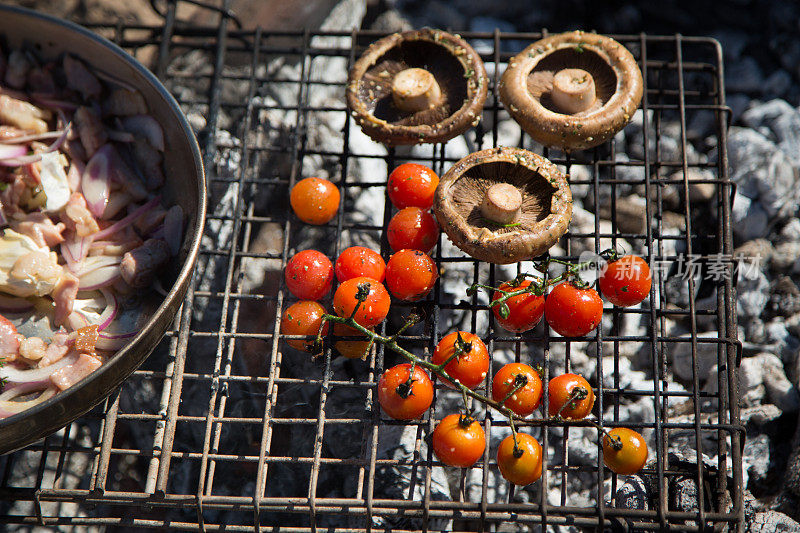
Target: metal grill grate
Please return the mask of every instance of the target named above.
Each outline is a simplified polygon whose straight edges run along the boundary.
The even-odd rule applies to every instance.
[[[461,473],[456,501],[439,501],[432,496],[433,455],[418,452],[442,412],[439,408],[415,423],[417,455],[400,460],[379,457],[381,425],[401,423],[384,420],[374,399],[377,378],[391,357],[378,348],[365,363],[338,363],[329,351],[311,374],[299,375],[292,367],[298,354],[284,350],[275,320],[286,305],[287,291],[276,281],[302,230],[281,199],[301,175],[305,158],[320,157],[332,163],[344,197],[383,186],[385,175],[353,177],[348,169],[354,160],[373,159],[391,169],[404,160],[418,160],[440,173],[456,160],[445,144],[427,149],[430,155],[410,157],[390,149],[385,155],[353,153],[344,96],[344,71],[336,82],[318,75],[322,58],[343,57],[351,63],[378,32],[267,32],[236,30],[223,12],[218,27],[194,27],[175,23],[176,4],[167,4],[164,27],[92,26],[141,59],[152,58],[157,73],[184,106],[205,116],[207,125],[200,135],[212,192],[207,241],[202,249],[199,270],[173,330],[152,357],[106,402],[61,432],[21,452],[0,458],[0,523],[244,531],[257,530],[305,531],[337,526],[344,530],[433,529],[446,522],[452,530],[496,530],[503,521],[602,528],[622,519],[644,529],[704,530],[712,525],[742,526],[741,454],[744,430],[738,421],[737,356],[730,208],[732,185],[727,179],[725,133],[728,115],[724,97],[721,52],[714,39],[640,35],[613,36],[634,51],[646,80],[642,159],[621,158],[612,144],[575,157],[544,149],[543,154],[569,170],[577,162],[590,168],[589,179],[571,181],[573,187],[585,186],[597,207],[607,198],[612,231],[601,231],[600,216],[594,216],[594,232],[569,232],[562,241],[566,258],[576,260],[575,243],[589,238],[599,253],[602,240],[644,243],[649,263],[677,260],[675,249],[700,256],[702,263],[721,253],[728,276],[702,281],[702,290],[715,296],[700,303],[694,280],[688,279],[688,303],[669,302],[665,276],[655,277],[651,309],[605,308],[611,319],[587,350],[596,361],[600,425],[652,430],[651,475],[660,490],[657,507],[638,511],[615,508],[608,500],[622,482],[599,465],[570,464],[567,448],[571,429],[582,423],[547,422],[533,430],[547,451],[557,444],[562,453],[548,453],[538,494],[522,504],[511,491],[496,500],[487,474],[496,468],[492,448],[476,466],[482,480],[476,500],[465,496],[466,471]],[[530,358],[526,346],[537,346],[545,370],[563,350],[567,370],[575,353],[572,342],[550,337],[544,327],[516,337],[495,326],[478,297],[456,303],[443,301],[441,281],[430,298],[426,331],[404,337],[408,345],[429,352],[443,335],[442,314],[462,313],[474,330],[482,313],[490,350],[500,346],[515,350],[516,360]],[[467,135],[471,148],[497,146],[500,107],[494,88],[510,55],[507,43],[538,40],[540,33],[506,34],[463,34],[492,48],[482,59],[494,68],[482,125]],[[652,387],[634,390],[620,387],[620,347],[635,341],[649,351]],[[714,122],[718,162],[695,162],[687,156],[688,121],[704,113]],[[384,258],[389,250],[381,226],[348,223],[341,213],[319,239],[333,257],[343,248],[343,235],[371,234],[379,238]],[[620,231],[616,202],[632,185],[644,190],[646,228],[641,232]],[[375,492],[384,467],[404,466],[425,497],[388,499]],[[321,149],[308,144],[309,122],[316,113],[338,114],[344,126],[339,149]],[[666,453],[670,439],[681,437],[700,449],[705,438],[715,441],[710,456],[727,475],[717,475],[701,461],[689,468]],[[685,392],[668,389],[666,352],[681,342],[690,351],[693,377]],[[686,176],[694,169],[709,169],[716,196],[709,204],[712,216],[698,221]],[[688,477],[697,483],[696,511],[674,511],[666,490],[668,480]],[[462,256],[443,256],[441,242],[432,255],[440,266],[471,265],[473,281],[498,283],[497,270]],[[664,193],[672,186],[685,198],[681,231],[664,231]],[[698,374],[702,344],[714,345],[718,372],[717,389],[702,389]],[[359,453],[336,457],[329,449],[344,425],[360,428]],[[653,418],[639,422],[617,419],[622,403],[643,396],[652,400]],[[246,290],[246,261],[262,261],[273,273],[262,290]],[[664,155],[661,140],[667,119],[680,121],[680,143],[677,158]],[[568,481],[594,475],[597,487],[589,504],[573,501]],[[259,66],[280,55],[297,64],[296,76],[279,77]],[[294,103],[276,106],[256,96],[275,85],[293,90]],[[337,105],[311,105],[308,93],[319,85],[335,88],[340,97]],[[295,125],[287,131],[269,131],[263,112],[293,113]],[[625,315],[639,315],[647,325],[647,335],[626,336],[619,327]],[[264,251],[253,242],[267,224],[282,238],[273,252]],[[330,495],[322,479],[350,478],[350,492]],[[301,476],[304,489],[296,493],[281,493],[284,476]],[[316,404],[290,405],[293,390],[312,391]],[[691,333],[679,338],[666,329],[666,318],[686,323]],[[216,131],[222,119],[242,143],[228,143]],[[489,414],[483,422],[488,437],[506,422]],[[232,213],[219,209],[225,191],[236,193]],[[603,357],[613,356],[614,373],[604,377]],[[275,157],[289,154],[290,168],[275,168]],[[199,60],[209,67],[201,70],[180,67]],[[698,336],[698,323],[712,327],[713,334]],[[641,179],[633,179],[620,168],[640,169]],[[689,407],[682,418],[674,412],[678,404]],[[192,85],[200,99],[178,89]],[[220,230],[227,236],[219,245],[212,235]],[[531,140],[520,134],[518,146],[531,146]],[[384,211],[384,225],[393,213],[387,201]],[[233,172],[214,171],[233,161]],[[200,285],[203,277],[216,279],[211,285]],[[338,409],[346,401],[360,409]],[[438,384],[437,397],[449,394]]]

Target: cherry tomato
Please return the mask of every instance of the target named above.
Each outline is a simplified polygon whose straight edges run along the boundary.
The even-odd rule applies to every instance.
[[[514,332],[524,332],[533,328],[542,318],[544,311],[545,300],[544,296],[528,293],[512,297],[504,302],[508,306],[509,313],[507,317],[503,318],[500,313],[500,305],[492,307],[493,312],[497,321],[504,329]],[[498,289],[512,291],[526,288],[531,285],[531,281],[526,279],[516,286],[508,282],[502,284]],[[502,297],[502,292],[496,291],[493,296],[493,301]]]
[[[334,334],[338,336],[349,337],[359,337],[367,340],[336,340],[333,347],[344,357],[350,359],[362,359],[366,353],[369,346],[369,341],[366,336],[361,334],[358,330],[344,324],[335,323],[333,329]]]
[[[393,205],[399,209],[410,207],[417,207],[423,209],[430,209],[433,205],[435,191],[439,182],[438,176],[429,168],[423,165],[412,163],[406,163],[397,167],[389,176],[387,184],[388,195]]]
[[[314,301],[300,301],[295,303],[285,310],[281,322],[281,333],[288,335],[312,335],[316,336],[319,331],[322,321],[322,317],[325,313],[325,309],[318,303]],[[315,339],[305,340],[295,339],[286,341],[289,345],[298,350],[310,352]],[[328,324],[326,323],[323,328],[323,335],[327,333],[328,329]]]
[[[389,244],[393,251],[398,251],[404,249],[415,249],[427,253],[435,246],[440,232],[435,218],[428,212],[416,207],[409,207],[401,210],[392,218],[388,225],[387,236]]]
[[[497,462],[502,476],[510,482],[520,486],[528,485],[541,477],[542,471],[542,448],[537,439],[527,434],[517,433],[517,450],[515,454],[515,445],[513,436],[509,436],[500,443],[497,453]]]
[[[604,462],[614,473],[625,475],[635,474],[643,468],[648,458],[648,448],[644,439],[639,433],[627,428],[622,427],[613,429],[608,432],[611,437],[603,436],[603,452]],[[614,447],[612,439],[616,440],[622,447],[618,449]]]
[[[577,374],[567,373],[551,379],[548,385],[548,410],[550,417],[558,414],[565,419],[579,420],[584,418],[590,413],[595,401],[595,397],[592,388],[586,379]],[[573,398],[573,390],[580,386],[586,393],[584,399]]]
[[[318,300],[324,297],[330,292],[334,276],[332,263],[328,257],[315,250],[304,250],[294,255],[287,263],[285,270],[285,278],[287,287],[294,296],[301,300]]]
[[[390,304],[390,297],[383,284],[371,278],[363,277],[357,277],[344,281],[337,289],[334,295],[333,304],[334,312],[340,317],[350,317],[358,302],[356,297],[360,285],[365,285],[369,291],[366,298],[360,305],[354,318],[357,323],[368,328],[374,327],[386,318]]]
[[[451,360],[444,368],[451,377],[472,390],[483,382],[489,369],[490,360],[486,346],[479,337],[469,332],[457,331],[446,335],[438,344],[432,356],[432,362],[437,365],[443,363],[451,357],[455,352],[459,336],[468,345],[463,353]],[[442,378],[443,382],[451,388],[456,388],[449,380]]]
[[[598,281],[599,288],[603,295],[613,304],[624,307],[635,305],[644,300],[650,292],[652,280],[649,266],[641,257],[633,255],[626,255],[614,261],[610,262]]]
[[[415,366],[413,375],[411,375],[411,364],[401,364],[388,369],[381,377],[378,384],[378,400],[383,410],[389,417],[399,420],[409,420],[419,418],[431,405],[433,398],[433,384],[427,373],[420,366]]]
[[[431,440],[433,451],[438,459],[446,465],[460,467],[469,467],[476,463],[484,453],[486,443],[484,431],[478,422],[470,418],[464,417],[459,414],[450,414],[441,420],[434,430]]]
[[[432,289],[438,277],[436,264],[428,255],[418,250],[405,249],[397,252],[390,258],[386,268],[386,285],[391,294],[402,301],[417,301],[426,297]]]
[[[494,376],[492,384],[492,399],[499,403],[513,390],[518,383],[526,383],[512,395],[502,404],[517,414],[524,417],[530,415],[541,403],[543,391],[542,381],[538,373],[528,365],[520,363],[510,363],[503,366]]]
[[[563,336],[570,337],[578,337],[586,335],[597,327],[601,321],[603,309],[602,301],[597,292],[591,288],[579,288],[569,282],[564,282],[555,286],[545,299],[545,316],[548,323],[556,332]]]
[[[340,194],[338,188],[331,182],[323,178],[309,177],[301,180],[295,184],[290,193],[290,203],[296,215],[303,221],[309,224],[320,225],[327,223],[336,215],[340,201]]]
[[[383,283],[385,273],[386,265],[382,257],[376,252],[367,248],[359,246],[353,246],[346,249],[340,254],[335,263],[335,270],[336,278],[340,283],[355,277],[368,277]]]

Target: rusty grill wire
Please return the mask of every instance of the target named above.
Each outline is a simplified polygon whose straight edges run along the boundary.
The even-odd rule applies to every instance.
[[[681,309],[668,300],[664,276],[655,276],[651,307],[636,309],[605,308],[613,323],[594,338],[600,425],[652,429],[651,457],[660,494],[655,508],[636,511],[616,508],[607,501],[622,482],[604,470],[604,465],[570,465],[567,453],[546,455],[542,487],[560,480],[560,505],[548,504],[545,489],[529,503],[489,500],[486,471],[496,468],[492,448],[474,468],[483,470],[481,500],[438,501],[431,498],[431,465],[438,464],[430,452],[404,459],[426,495],[421,499],[380,499],[373,492],[381,468],[402,462],[377,458],[378,426],[388,424],[375,400],[376,382],[384,366],[384,353],[379,347],[363,365],[355,364],[352,380],[333,380],[331,351],[318,361],[319,372],[311,376],[288,376],[276,319],[288,304],[284,285],[271,292],[243,291],[243,262],[250,258],[272,260],[278,273],[294,250],[293,233],[299,225],[287,208],[259,212],[257,197],[283,198],[300,175],[303,159],[316,154],[337,161],[343,198],[360,189],[384,186],[385,174],[355,181],[347,175],[350,160],[367,156],[350,151],[343,83],[316,81],[315,62],[321,57],[355,57],[381,33],[281,32],[243,31],[228,23],[228,11],[220,10],[218,27],[197,27],[176,22],[176,3],[166,4],[163,27],[98,24],[91,26],[143,60],[150,58],[156,72],[169,88],[193,78],[201,97],[175,94],[183,106],[203,109],[208,124],[200,136],[212,194],[208,229],[232,222],[231,234],[222,247],[203,245],[199,265],[217,260],[219,288],[201,289],[195,279],[173,328],[154,355],[111,398],[60,432],[23,451],[0,458],[0,524],[249,531],[254,530],[311,531],[336,525],[347,531],[382,530],[378,517],[426,529],[453,518],[452,529],[494,530],[504,521],[545,525],[568,524],[601,530],[622,519],[632,527],[694,531],[725,525],[738,530],[742,524],[741,454],[743,429],[739,422],[736,371],[738,367],[732,260],[724,262],[728,275],[710,283],[716,295],[711,305],[698,308],[694,280],[689,279],[689,306]],[[609,191],[612,232],[602,234],[597,214],[594,233],[568,233],[562,241],[568,260],[574,239],[591,238],[598,253],[600,238],[635,240],[646,244],[648,262],[678,259],[664,254],[665,242],[679,240],[687,254],[731,256],[730,201],[733,186],[727,178],[725,134],[729,112],[724,97],[721,50],[712,38],[638,35],[613,36],[634,51],[646,80],[644,128],[644,160],[619,161],[613,144],[586,153],[592,179],[571,184],[588,186],[598,204],[602,187]],[[495,66],[482,124],[474,133],[476,146],[497,146],[499,104],[496,95],[498,76],[511,54],[502,52],[504,41],[532,42],[543,33],[495,34],[462,34],[466,39],[484,39],[494,48],[482,58]],[[619,346],[626,342],[645,343],[651,353],[652,388],[639,391],[619,388]],[[489,312],[475,297],[455,305],[440,302],[441,288],[438,284],[428,305],[429,325],[423,335],[407,335],[410,345],[429,352],[443,334],[439,312],[448,309],[469,314],[474,329],[477,314]],[[700,460],[689,470],[668,460],[667,444],[676,431],[688,436],[696,449],[707,436],[715,438],[715,458],[725,475],[712,475]],[[687,159],[687,120],[700,113],[711,114],[716,125],[717,163],[694,163]],[[616,206],[619,184],[644,185],[647,227],[645,233],[625,233],[618,229]],[[710,203],[715,222],[696,230],[686,175],[693,167],[713,171],[716,199]],[[306,141],[308,116],[320,112],[340,113],[344,124],[341,151],[310,150]],[[570,368],[570,341],[550,337],[544,327],[520,336],[507,333],[490,322],[488,346],[513,345],[519,361],[524,343],[539,343],[544,349],[543,367],[548,370],[551,344],[566,343],[566,369]],[[673,343],[690,343],[694,378],[686,392],[667,390],[665,348]],[[323,443],[336,425],[356,425],[362,429],[363,450],[354,457],[331,457]],[[671,511],[665,489],[668,478],[690,476],[698,484],[697,512]],[[662,189],[676,185],[685,198],[684,229],[676,235],[662,232]],[[703,392],[698,379],[698,344],[716,345],[719,392]],[[566,479],[583,471],[596,476],[598,487],[591,506],[572,505]],[[269,109],[296,113],[296,125],[276,142],[266,135],[258,113]],[[639,423],[616,419],[621,401],[644,396],[653,400],[654,419]],[[665,116],[680,120],[681,158],[664,160],[659,143]],[[340,252],[343,231],[380,233],[381,251],[388,259],[388,246],[381,227],[345,224],[339,214],[329,233],[332,254]],[[388,170],[409,158],[430,165],[440,173],[456,160],[437,144],[427,158],[398,157],[393,149],[381,158]],[[251,251],[252,241],[263,224],[277,224],[284,239],[277,254]],[[271,108],[255,97],[264,86],[278,83],[294,88],[295,104]],[[282,403],[282,393],[298,386],[318,390],[318,402],[295,414]],[[546,451],[558,439],[565,450],[570,428],[582,423],[547,422],[536,433]],[[317,483],[323,470],[352,478],[352,493],[328,498]],[[497,283],[496,271],[466,257],[442,257],[437,246],[432,256],[440,266],[461,262],[473,265],[474,281]],[[280,79],[257,68],[265,59],[282,55],[299,64],[296,78]],[[173,69],[171,59],[198,49],[212,67],[208,75]],[[342,97],[337,106],[312,107],[307,94],[317,83],[338,86]],[[620,333],[620,317],[631,312],[648,316],[648,334],[632,337]],[[244,142],[225,146],[215,133],[221,112],[244,117],[229,129]],[[277,488],[290,468],[304,469],[308,480],[302,493],[282,494]],[[213,215],[219,192],[234,183],[238,192],[233,216]],[[362,416],[341,418],[335,412],[343,390],[363,404]],[[420,421],[409,422],[417,427],[417,448],[442,414],[434,409]],[[665,317],[690,323],[691,337],[672,337],[665,329]],[[238,172],[231,176],[214,172],[221,154],[239,157]],[[267,313],[268,330],[247,330],[243,316],[255,312]],[[242,361],[248,341],[262,347],[256,372]],[[292,446],[291,437],[295,428],[314,433],[313,447]],[[622,166],[642,168],[642,180],[622,182],[615,172]],[[269,167],[273,153],[290,153],[292,163],[287,172]],[[247,84],[246,100],[226,97],[225,86],[233,82]],[[669,409],[688,400],[690,421],[674,421]],[[543,154],[569,170],[575,158],[544,149]],[[603,378],[602,356],[614,355],[614,376]],[[506,422],[495,415],[482,421],[487,434]],[[698,320],[715,326],[714,335],[698,336]],[[160,402],[139,401],[140,390],[154,391]],[[197,395],[187,396],[188,389],[205,391],[199,406]],[[700,412],[707,402],[717,403],[714,412]],[[249,404],[249,409],[236,408],[230,397]],[[241,67],[235,76],[224,68],[231,63]],[[384,224],[393,213],[386,201]],[[519,146],[531,146],[530,140],[521,135]],[[146,442],[132,438],[133,433],[149,436]],[[206,310],[200,321],[191,310]],[[681,170],[682,180],[666,177]],[[613,405],[613,417],[602,413]]]

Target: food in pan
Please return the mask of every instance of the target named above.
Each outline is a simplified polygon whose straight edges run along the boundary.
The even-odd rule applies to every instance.
[[[0,378],[3,384],[0,394],[0,418],[23,411],[82,380],[137,334],[141,297],[158,285],[158,276],[180,249],[185,216],[179,206],[168,206],[159,193],[165,178],[161,164],[166,142],[161,126],[149,113],[142,95],[123,81],[112,78],[68,54],[51,61],[43,60],[33,47],[0,52],[0,314]]]

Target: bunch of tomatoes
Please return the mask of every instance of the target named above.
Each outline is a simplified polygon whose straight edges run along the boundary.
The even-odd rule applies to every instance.
[[[411,302],[426,298],[438,279],[436,263],[427,255],[439,239],[439,227],[430,212],[438,182],[436,174],[425,166],[409,163],[397,167],[389,176],[387,190],[391,202],[398,210],[387,227],[387,239],[394,253],[386,263],[378,252],[357,245],[346,249],[333,261],[315,249],[298,252],[286,263],[285,278],[287,289],[300,300],[287,308],[282,317],[281,333],[305,338],[286,340],[294,348],[310,352],[320,350],[316,340],[327,334],[330,321],[334,321],[335,349],[347,358],[363,357],[373,342],[382,342],[411,361],[385,370],[378,383],[378,400],[385,414],[394,419],[409,420],[421,417],[431,406],[435,389],[428,370],[438,375],[446,385],[502,411],[510,418],[512,434],[497,447],[497,463],[503,477],[516,485],[527,485],[541,477],[543,453],[541,445],[533,436],[516,431],[512,422],[532,415],[542,404],[544,388],[540,372],[524,363],[508,363],[493,376],[490,399],[474,391],[485,382],[492,362],[485,344],[477,335],[462,331],[452,332],[440,340],[429,362],[422,360],[396,345],[393,339],[374,334],[374,330],[388,315],[392,297]],[[567,265],[565,274],[550,280],[523,275],[494,289],[490,306],[499,325],[512,332],[532,330],[544,317],[551,328],[564,337],[581,337],[593,331],[601,323],[603,303],[597,290],[580,280],[576,266]],[[472,467],[485,453],[486,439],[481,425],[469,415],[457,413],[443,417],[431,435],[431,446],[437,458],[447,466]],[[609,254],[607,267],[597,280],[600,291],[614,305],[629,306],[642,302],[650,292],[651,276],[646,262],[638,256]],[[593,411],[594,393],[586,378],[570,373],[553,377],[547,385],[547,416],[570,420],[583,420]],[[337,214],[340,197],[337,187],[327,180],[308,178],[296,183],[289,200],[296,215],[309,224],[325,224]],[[622,426],[604,433],[602,446],[605,465],[618,474],[632,474],[643,468],[649,452],[641,434]],[[332,291],[334,276],[338,282],[331,305],[337,320],[319,303]]]

